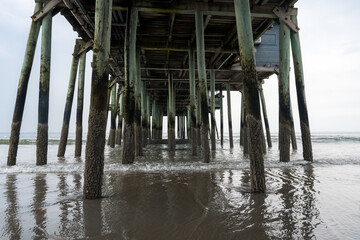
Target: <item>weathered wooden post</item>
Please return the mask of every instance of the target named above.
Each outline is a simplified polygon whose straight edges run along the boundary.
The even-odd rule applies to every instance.
[[[124,110],[123,103],[123,99],[124,95],[125,94],[121,93],[118,98],[119,98],[119,105],[118,122],[118,126],[116,130],[116,137],[115,142],[117,145],[121,145],[122,136],[123,122]]]
[[[223,99],[222,84],[220,84],[220,137],[221,141],[220,139],[221,146],[223,146],[224,140],[224,132],[223,115]]]
[[[60,140],[58,150],[57,156],[59,157],[63,157],[65,153],[66,149],[67,140],[68,140],[69,125],[73,100],[74,92],[75,88],[76,78],[78,68],[79,58],[77,55],[81,47],[80,40],[77,39],[75,45],[74,49],[71,69],[66,100],[64,112],[63,121]]]
[[[243,89],[245,102],[246,118],[249,139],[251,187],[252,192],[265,192],[266,187],[265,183],[264,162],[263,158],[262,147],[260,143],[262,131],[262,127],[258,89],[257,77],[255,59],[253,48],[254,48],[251,20],[249,1],[247,0],[234,0],[237,31],[240,55],[240,61],[242,69],[242,78],[244,86]]]
[[[162,140],[163,132],[163,109],[162,107],[158,107],[158,139],[161,140]]]
[[[192,150],[192,155],[195,156],[197,155],[197,120],[196,93],[195,72],[195,63],[194,52],[193,48],[189,45],[189,54],[188,52],[189,58],[189,78],[190,98],[190,107],[191,115],[190,113],[191,118],[190,125],[191,132]]]
[[[232,126],[232,122],[231,105],[231,101],[230,88],[230,84],[228,83],[226,84],[227,94],[227,100],[228,116],[228,120],[229,136],[230,148],[233,148],[233,137]]]
[[[244,141],[245,135],[244,137],[245,133],[244,131],[245,129],[245,123],[244,125],[245,121],[244,108],[244,95],[242,91],[241,96],[241,107],[240,124],[240,146],[244,146]]]
[[[296,86],[298,105],[300,120],[301,131],[303,150],[303,154],[304,160],[313,161],[312,145],[311,140],[311,136],[309,124],[308,114],[305,94],[304,77],[302,60],[300,42],[299,33],[297,32],[291,31],[291,43],[295,74]],[[298,26],[297,18],[296,16],[292,16],[291,19]]]
[[[138,12],[137,8],[133,8],[129,7],[127,14],[127,20],[125,42],[125,55],[124,67],[125,71],[125,81],[124,104],[124,117],[125,121],[123,145],[122,158],[122,164],[129,164],[134,162],[135,155],[135,151],[134,122],[135,112],[134,114],[135,104],[135,99],[134,86],[135,88],[137,74],[136,73],[136,36],[138,16]]]
[[[280,59],[279,70],[279,78],[278,82],[279,94],[279,143],[280,157],[280,161],[285,162],[290,161],[290,139],[291,131],[290,108],[289,78],[290,60],[290,30],[284,21],[280,20],[279,39],[279,55]]]
[[[200,92],[198,88],[197,93],[197,127],[196,131],[197,137],[197,145],[200,146],[201,146],[201,130],[200,132],[201,124],[201,107]]]
[[[168,101],[168,143],[169,151],[175,151],[175,91],[173,81],[173,75],[174,74],[170,73],[168,75]]]
[[[51,42],[52,20],[52,9],[43,17],[42,22],[42,31],[41,54],[40,79],[39,96],[38,118],[37,137],[36,160],[36,165],[43,165],[47,164],[48,133],[48,121],[49,99],[49,91],[50,73],[51,51]]]
[[[207,95],[207,91],[206,87],[207,87],[206,75],[205,54],[204,34],[203,17],[203,12],[196,10],[195,13],[196,42],[197,50],[198,77],[199,81],[199,85],[200,97],[199,95],[201,106],[201,134],[204,157],[204,162],[206,163],[210,162],[210,154],[208,134],[209,130],[208,104]]]
[[[22,67],[18,85],[17,95],[14,110],[11,128],[11,133],[9,142],[9,146],[7,164],[8,166],[12,166],[16,164],[17,151],[22,120],[28,84],[32,67],[36,46],[42,20],[39,20],[31,23],[29,34],[25,51],[25,54]],[[34,12],[38,12],[42,7],[42,3],[36,3],[35,7]]]
[[[215,72],[214,70],[210,70],[210,86],[211,96],[210,100],[211,118],[211,150],[216,150],[216,141],[215,137],[216,133],[216,129],[215,110]]]
[[[292,148],[293,150],[297,150],[297,144],[296,139],[295,128],[294,124],[293,115],[292,109],[291,98],[290,100],[290,115],[291,131],[291,142]]]
[[[187,135],[187,139],[191,139],[191,122],[190,124],[191,120],[190,121],[191,117],[191,113],[190,106],[188,106],[187,109],[186,123],[187,129],[186,133]]]
[[[266,107],[266,104],[264,95],[262,85],[260,84],[259,86],[261,101],[262,108],[264,121],[266,133],[266,137],[268,146],[270,149],[272,146],[271,136],[270,131],[268,119]]]
[[[150,120],[151,112],[150,114],[151,107],[150,109],[151,104],[150,100],[150,96],[147,92],[146,97],[147,101],[147,105],[145,106],[147,106],[146,110],[147,114],[147,128],[148,138],[148,142],[149,144],[152,138],[152,136],[150,128]]]
[[[86,149],[84,179],[84,191],[83,189],[84,198],[89,199],[101,198],[101,193],[104,162],[104,156],[105,136],[107,112],[107,102],[108,80],[109,76],[108,72],[109,54],[110,50],[111,32],[112,0],[106,1],[96,0],[95,23],[95,28],[93,52],[93,63],[92,80],[90,106],[88,131]]]
[[[143,156],[143,151],[142,146],[143,148],[142,139],[142,135],[141,110],[142,106],[141,105],[141,84],[142,86],[141,80],[140,59],[140,48],[136,48],[136,68],[135,89],[135,156]],[[136,34],[135,37],[136,38]],[[136,43],[136,39],[135,40]]]
[[[141,95],[141,115],[142,133],[142,144],[144,148],[148,143],[148,133],[147,129],[148,125],[147,120],[148,120],[147,111],[147,100],[146,87],[146,83],[144,82],[142,82]]]
[[[152,105],[152,135],[153,139],[158,139],[157,128],[157,114],[156,103],[157,103],[156,99],[154,99]]]
[[[86,51],[82,53],[81,52],[80,59],[79,67],[78,86],[78,96],[77,101],[76,122],[76,127],[75,146],[75,157],[77,157],[81,156],[82,146],[82,130],[83,110],[84,89],[85,75],[86,55]]]
[[[112,87],[111,96],[111,118],[110,123],[109,142],[109,146],[112,148],[116,147],[115,146],[115,142],[116,126],[117,108],[118,108],[117,89],[116,85],[115,83]]]

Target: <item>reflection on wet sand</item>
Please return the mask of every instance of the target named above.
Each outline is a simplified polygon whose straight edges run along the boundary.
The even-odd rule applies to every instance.
[[[175,239],[313,239],[326,234],[326,225],[321,217],[325,208],[321,208],[319,187],[324,176],[318,176],[319,170],[310,165],[266,169],[268,191],[264,194],[249,194],[249,170],[228,170],[218,171],[146,173],[142,172],[120,173],[114,172],[106,174],[104,178],[104,199],[86,201],[82,199],[82,175],[77,173],[73,174],[32,174],[7,175],[4,179],[5,183],[0,186],[4,194],[0,196],[1,200],[6,202],[0,212],[3,225],[1,225],[1,239]],[[359,223],[359,218],[351,218],[351,223]],[[352,237],[359,233],[354,230]]]
[[[46,193],[47,191],[46,174],[37,174],[34,179],[34,183],[33,184],[34,188],[34,192],[33,203],[31,206],[32,212],[35,219],[35,226],[33,227],[34,239],[38,240],[43,239],[45,239],[47,235],[46,232],[46,227],[47,223],[46,214],[47,210],[46,205]]]
[[[17,175],[7,175],[6,184],[7,191],[6,192],[6,198],[8,206],[7,206],[5,214],[6,216],[5,220],[6,226],[6,233],[10,238],[15,240],[17,239],[21,239],[21,234],[22,228],[21,224],[19,220],[19,215],[17,191]]]

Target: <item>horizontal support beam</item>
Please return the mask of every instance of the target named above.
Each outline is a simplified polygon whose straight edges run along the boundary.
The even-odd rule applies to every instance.
[[[279,18],[280,19],[291,29],[295,32],[297,32],[301,29],[290,19],[290,15],[283,9],[279,7],[275,7],[273,11]]]
[[[166,71],[187,71],[190,69],[182,68],[173,68],[155,67],[141,67],[142,70],[147,70]],[[212,70],[216,72],[237,72],[242,71],[242,70],[241,66],[235,66],[230,69],[206,69],[206,71],[208,71]],[[257,72],[268,72],[273,73],[277,72],[277,68],[275,67],[256,67]],[[197,71],[197,69],[194,70]]]
[[[188,14],[194,14],[195,11],[202,11],[204,15],[223,16],[235,16],[234,7],[234,3],[219,2],[215,3],[201,2],[196,2],[187,0],[189,1],[176,1],[170,4],[162,3],[152,3],[144,1],[138,1],[131,6],[138,8],[138,10],[144,12],[165,13]],[[268,5],[263,6],[254,6],[251,12],[251,16],[257,18],[278,18],[272,11],[275,6]],[[126,10],[126,1],[119,1],[113,4],[113,10]]]
[[[52,0],[46,4],[40,11],[31,16],[32,20],[35,22],[40,19],[55,7],[60,3],[63,1],[61,0]]]

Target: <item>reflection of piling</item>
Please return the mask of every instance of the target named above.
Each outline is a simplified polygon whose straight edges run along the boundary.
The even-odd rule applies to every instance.
[[[71,69],[67,95],[66,100],[62,127],[60,140],[58,150],[57,156],[59,157],[63,157],[65,153],[66,149],[67,140],[68,140],[69,125],[74,94],[76,79],[77,72],[79,60],[79,56],[77,56],[78,51],[79,51],[81,46],[79,40],[76,40],[76,44],[75,44],[73,56]]]
[[[51,42],[52,20],[52,10],[43,17],[42,22],[42,31],[41,54],[40,77],[39,98],[38,119],[37,136],[36,159],[36,165],[45,165],[47,162],[48,136],[48,122],[49,100],[49,93],[50,73],[51,51]]]
[[[13,116],[11,128],[11,133],[9,143],[9,147],[7,163],[8,167],[16,164],[16,160],[19,138],[24,108],[26,97],[27,89],[29,80],[35,52],[38,37],[41,25],[41,20],[31,23],[31,25],[26,47],[25,54],[22,67],[18,85],[18,89],[17,94]],[[34,12],[39,11],[42,5],[41,3],[36,3]]]

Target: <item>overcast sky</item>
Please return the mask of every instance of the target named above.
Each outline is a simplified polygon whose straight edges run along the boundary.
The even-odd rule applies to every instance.
[[[360,131],[360,81],[357,73],[360,69],[360,34],[356,27],[360,21],[360,1],[356,0],[337,1],[333,0],[299,0],[296,6],[299,10],[299,23],[303,57],[305,78],[305,87],[309,113],[311,132],[325,132]],[[32,0],[0,0],[0,79],[1,83],[0,92],[0,132],[9,132],[12,118],[20,72],[24,55],[34,4]],[[53,19],[52,52],[50,91],[49,132],[59,132],[61,128],[74,42],[77,35],[64,17],[59,14]],[[39,81],[40,45],[38,45],[30,80],[22,127],[22,132],[36,132],[37,122],[38,88]],[[275,133],[278,129],[278,105],[277,80],[275,76],[265,80],[264,91],[267,105],[271,131]],[[87,121],[89,102],[91,70],[90,65],[92,54],[88,53],[87,58],[86,80],[85,87],[84,130],[87,131]],[[234,135],[239,133],[239,107],[240,93],[232,94],[233,120]],[[298,116],[294,77],[292,71],[290,84],[296,131],[300,131]],[[75,130],[74,105],[70,128],[71,133]]]

